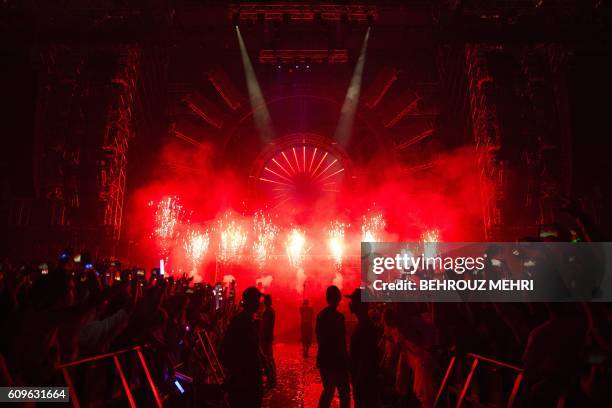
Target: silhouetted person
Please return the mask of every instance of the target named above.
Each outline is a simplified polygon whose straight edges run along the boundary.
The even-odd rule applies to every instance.
[[[313,335],[313,330],[314,310],[310,307],[309,302],[306,298],[300,308],[301,328],[301,340],[303,348],[303,354],[304,358],[308,357]]]
[[[327,288],[326,293],[327,306],[317,315],[316,324],[316,332],[318,344],[317,363],[320,372],[323,388],[318,404],[319,408],[329,407],[337,387],[339,395],[341,408],[348,408],[350,404],[350,393],[348,363],[348,356],[345,337],[345,320],[343,315],[336,310],[341,298],[341,294],[339,288],[333,285]]]
[[[571,303],[557,303],[553,302],[546,304],[549,314],[549,319],[533,329],[530,333],[523,357],[524,370],[524,385],[529,391],[527,406],[533,407],[540,406],[550,406],[556,404],[560,397],[571,385],[572,378],[580,365],[580,359],[584,350],[588,327],[583,311],[579,305]]]
[[[350,296],[346,296],[350,299],[349,309],[357,317],[358,321],[350,341],[349,364],[353,392],[354,408],[367,408],[379,406],[378,391],[378,372],[380,361],[380,350],[378,346],[378,338],[376,329],[373,323],[368,316],[369,304],[361,301],[361,289],[357,288]]]
[[[260,356],[260,349],[258,325],[254,319],[254,315],[260,304],[261,293],[254,287],[250,287],[244,290],[242,297],[243,303],[243,310],[233,318],[228,327],[220,349],[220,356],[227,373],[227,387],[230,406],[239,408],[248,407],[261,407],[263,393],[262,374],[262,364]]]
[[[267,294],[264,297],[264,301],[265,309],[262,315],[261,324],[261,348],[264,358],[264,368],[267,380],[267,384],[270,388],[276,385],[276,369],[273,352],[274,331],[275,321],[275,311],[272,307],[272,299],[271,295]]]

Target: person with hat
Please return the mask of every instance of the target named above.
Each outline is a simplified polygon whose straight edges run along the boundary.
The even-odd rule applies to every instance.
[[[348,355],[345,338],[346,334],[344,315],[336,310],[343,296],[337,286],[331,284],[326,291],[326,298],[328,305],[317,314],[315,329],[318,345],[317,358],[316,362],[319,369],[323,386],[318,405],[319,408],[329,408],[337,387],[341,408],[350,408],[350,391],[348,365]]]
[[[349,365],[354,404],[354,408],[369,407],[376,407],[380,405],[378,394],[378,388],[380,357],[380,350],[378,346],[378,337],[376,328],[369,316],[369,304],[362,301],[362,289],[356,288],[351,295],[345,296],[350,299],[349,310],[357,317],[357,324],[351,337],[349,353]]]
[[[227,374],[226,384],[228,393],[228,401],[230,406],[244,408],[252,407],[256,408],[261,407],[263,395],[263,387],[262,372],[263,364],[261,360],[259,333],[259,328],[254,316],[260,305],[261,294],[257,288],[249,287],[242,294],[242,311],[233,318],[228,327],[220,348],[220,357]]]

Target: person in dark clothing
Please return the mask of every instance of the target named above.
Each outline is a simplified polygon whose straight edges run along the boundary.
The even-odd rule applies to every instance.
[[[264,301],[265,309],[262,315],[261,324],[261,348],[264,359],[264,368],[268,387],[274,387],[276,384],[276,367],[274,359],[273,349],[275,318],[275,311],[272,307],[272,299],[271,295],[267,294],[264,297]]]
[[[341,298],[341,293],[337,286],[332,285],[327,288],[326,295],[328,306],[319,312],[316,321],[316,334],[318,343],[317,366],[320,371],[323,388],[318,404],[319,408],[329,407],[337,387],[340,400],[340,408],[348,408],[350,404],[350,392],[348,366],[348,355],[345,336],[345,320],[343,314],[337,311]]]
[[[524,370],[524,389],[529,389],[527,405],[531,407],[555,405],[560,398],[571,386],[572,378],[579,369],[580,359],[583,354],[588,332],[588,326],[584,312],[581,306],[573,303],[551,303],[546,304],[549,314],[549,319],[533,329],[529,335],[523,356]]]
[[[227,373],[227,387],[230,407],[260,407],[262,403],[263,392],[262,371],[258,325],[254,319],[254,315],[259,307],[261,294],[255,287],[250,287],[244,290],[242,297],[243,303],[243,310],[233,318],[228,327],[220,349],[220,356]]]
[[[301,339],[304,359],[309,356],[309,349],[312,342],[313,330],[314,310],[309,306],[309,302],[306,298],[300,308],[301,328]]]
[[[367,407],[367,408],[380,406],[378,395],[378,373],[380,362],[380,350],[378,346],[378,336],[375,326],[368,316],[369,304],[361,301],[361,288],[356,288],[350,296],[346,296],[350,299],[349,309],[357,317],[358,322],[352,335],[350,343],[349,358],[349,367],[355,408]]]

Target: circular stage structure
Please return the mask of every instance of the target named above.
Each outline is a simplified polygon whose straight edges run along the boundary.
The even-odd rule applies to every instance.
[[[269,207],[276,208],[302,206],[309,206],[324,198],[338,194],[349,186],[352,176],[351,168],[349,159],[345,152],[334,141],[316,134],[308,133],[296,133],[282,137],[266,148],[255,161],[250,176],[252,191],[258,200],[266,202]]]

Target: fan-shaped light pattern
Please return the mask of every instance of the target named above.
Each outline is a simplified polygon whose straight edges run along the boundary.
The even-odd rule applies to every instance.
[[[345,170],[339,159],[325,149],[305,144],[298,144],[277,152],[265,164],[261,172],[259,179],[262,188],[272,200],[273,205],[277,207],[286,204],[310,203],[325,195],[339,193],[345,174]]]

